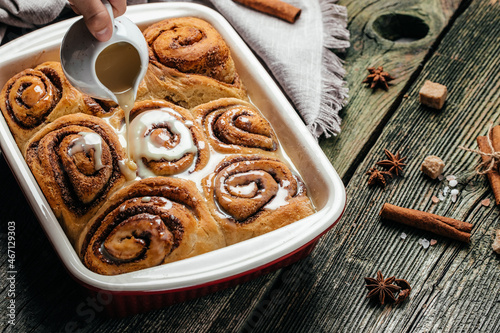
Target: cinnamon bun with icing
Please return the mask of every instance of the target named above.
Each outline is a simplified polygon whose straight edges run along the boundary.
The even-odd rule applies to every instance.
[[[78,248],[84,263],[89,269],[99,274],[112,275],[130,272],[163,264],[191,257],[226,246],[224,238],[219,227],[210,214],[204,200],[193,182],[177,178],[163,177],[154,177],[135,182],[113,194],[87,226],[81,236]]]
[[[96,117],[84,114],[73,114],[64,116],[47,125],[34,135],[27,144],[25,154],[27,163],[41,188],[55,215],[62,225],[70,241],[74,244],[84,226],[106,200],[110,194],[122,186],[125,182],[125,178],[121,173],[119,162],[125,159],[125,153],[114,130],[102,120]]]
[[[159,100],[150,100],[136,103],[130,114],[130,131],[129,136],[130,152],[138,167],[138,175],[142,178],[154,176],[166,176],[175,175],[186,171],[190,173],[201,170],[207,163],[210,157],[209,147],[201,129],[194,121],[193,117],[188,110],[168,102]]]
[[[224,233],[227,246],[277,229],[308,216],[315,212],[311,202],[306,193],[306,188],[300,179],[292,173],[284,163],[275,158],[259,155],[235,155],[227,158],[220,163],[212,174],[204,178],[202,185],[210,209],[214,217],[219,223]]]

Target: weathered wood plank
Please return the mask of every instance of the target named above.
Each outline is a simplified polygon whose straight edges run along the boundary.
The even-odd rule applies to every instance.
[[[500,28],[498,21],[500,6],[487,2],[475,1],[458,19],[409,91],[408,96],[385,127],[380,137],[356,171],[347,188],[349,201],[345,216],[333,232],[323,239],[308,261],[286,269],[291,281],[301,281],[294,285],[283,284],[275,290],[274,302],[271,297],[264,316],[252,327],[255,332],[288,331],[335,332],[494,332],[499,330],[500,316],[500,258],[491,251],[491,244],[494,230],[499,227],[500,207],[484,207],[479,202],[485,198],[494,198],[484,177],[472,174],[479,158],[468,152],[458,149],[458,145],[475,146],[475,136],[484,135],[489,122],[500,122]],[[402,206],[428,211],[473,223],[472,243],[468,245],[380,219],[377,214],[385,201]],[[388,276],[395,275],[411,282],[413,289],[410,299],[400,306],[380,306],[366,298],[363,276],[374,276],[379,269]],[[365,171],[383,156],[383,148],[400,152],[409,159],[404,178],[397,178],[385,189],[367,187]],[[430,197],[444,187],[446,182],[432,181],[418,170],[421,163],[428,154],[439,155],[447,164],[445,174],[455,174],[459,181],[460,197],[454,204],[449,198],[434,205]],[[449,96],[446,106],[441,112],[422,107],[418,101],[418,92],[426,78],[449,86]],[[439,241],[436,246],[424,249],[417,242],[423,237]],[[405,240],[400,237],[403,231],[408,235]]]
[[[75,322],[82,332],[104,332],[129,331],[154,332],[164,330],[224,332],[253,329],[258,331],[281,327],[283,331],[287,329],[306,328],[306,322],[310,323],[308,329],[312,331],[329,330],[333,327],[342,327],[357,324],[359,320],[349,312],[351,307],[339,302],[344,296],[339,292],[353,293],[348,287],[362,278],[359,272],[364,272],[374,250],[368,255],[354,251],[370,244],[368,236],[360,237],[361,244],[354,242],[345,250],[340,245],[345,244],[347,237],[356,237],[361,225],[352,225],[366,220],[367,216],[353,213],[361,208],[375,210],[376,197],[351,208],[342,224],[325,239],[311,257],[289,268],[222,292],[165,309],[120,320],[97,317],[91,319],[88,313],[82,315],[82,302],[86,302],[87,295],[65,272],[46,239],[39,236],[41,230],[31,213],[21,212],[19,208],[11,207],[4,216],[22,226],[27,234],[24,243],[18,245],[21,249],[25,269],[31,273],[18,275],[20,288],[18,321],[20,331],[32,332],[64,332],[68,323]],[[349,106],[344,113],[343,132],[340,137],[323,142],[323,147],[342,176],[354,160],[346,151],[355,151],[364,147],[368,133],[372,134],[409,78],[411,71],[403,71],[389,93],[375,92],[357,86],[365,75],[365,66],[375,65],[368,60],[374,59],[371,49],[362,45],[358,53],[349,52],[347,57],[351,94],[357,101],[357,106]],[[432,7],[434,12],[443,13],[442,20],[433,37],[437,36],[458,5],[458,0]],[[368,16],[371,10],[354,10],[354,1],[346,2],[351,20],[350,28],[354,37],[358,32],[352,30],[358,23],[360,15]],[[356,113],[369,114],[381,109],[374,121],[356,122]],[[372,1],[369,6],[390,9],[390,4],[401,5],[395,1]],[[338,264],[348,254],[349,263],[342,272],[338,272]],[[362,141],[350,146],[350,141],[360,133],[367,133]],[[378,99],[373,110],[366,107],[361,101]],[[360,63],[357,70],[352,64],[360,54],[367,64]],[[411,253],[411,249],[402,250],[394,246],[388,253]],[[388,236],[398,240],[393,229],[383,225]],[[381,55],[395,45],[375,48]],[[49,274],[39,272],[40,262],[44,263]],[[433,41],[429,42],[418,54],[423,56]],[[20,206],[27,207],[26,202],[18,192]],[[0,171],[8,172],[3,161],[0,165]],[[363,35],[368,44],[376,40]],[[0,293],[0,306],[5,298],[4,293]],[[363,232],[378,232],[377,227]],[[351,139],[336,143],[348,135]],[[7,188],[18,187],[13,181]],[[371,317],[366,317],[363,322],[370,323]],[[3,331],[6,322],[2,322],[0,327]],[[413,64],[415,69],[419,62],[415,60]],[[426,257],[425,263],[434,261]],[[2,217],[2,234],[5,225]],[[330,278],[337,273],[336,281]],[[364,24],[359,23],[359,29],[363,29]],[[310,316],[317,309],[318,315]],[[374,305],[373,312],[380,310]],[[363,294],[360,287],[357,294]],[[352,43],[359,49],[360,44]],[[387,193],[381,191],[377,196]],[[2,241],[0,251],[4,250]],[[387,263],[392,261],[386,256]],[[410,53],[407,57],[414,59]]]
[[[321,146],[342,178],[356,162],[356,158],[364,156],[369,143],[376,137],[391,111],[411,77],[418,69],[433,44],[443,31],[462,1],[458,0],[444,1],[445,0],[376,1],[342,0],[338,3],[347,7],[349,16],[349,29],[351,36],[351,48],[347,49],[346,60],[347,79],[349,90],[349,103],[341,112],[342,119],[341,135],[320,141]],[[392,83],[391,89],[387,92],[380,89],[373,91],[361,83],[368,74],[367,68],[381,66],[396,78]],[[411,43],[397,42],[384,38],[383,35],[392,39],[411,39],[420,38]]]
[[[429,50],[433,43],[445,27],[452,15],[458,8],[460,1],[441,2],[437,1],[414,1],[409,4],[392,1],[372,1],[369,5],[365,2],[349,1],[340,1],[339,4],[347,6],[349,14],[349,27],[351,34],[351,47],[346,55],[347,79],[349,84],[351,97],[348,106],[343,112],[343,133],[338,137],[322,141],[321,146],[340,175],[344,176],[356,156],[351,152],[361,151],[368,141],[369,136],[376,131],[378,126],[401,91]],[[399,47],[395,43],[384,40],[372,32],[364,33],[369,17],[378,11],[384,13],[399,7],[404,11],[419,12],[418,16],[428,16],[431,28],[427,37],[409,47],[405,45]],[[273,284],[247,321],[240,327],[240,331],[252,331],[260,323],[265,322],[269,315],[277,315],[267,310],[274,302],[282,305],[290,304],[295,301],[288,295],[279,295],[280,288],[292,287],[304,281],[314,281],[314,277],[308,276],[311,272],[308,259],[288,270],[298,270],[298,279],[296,273],[288,274],[286,269],[283,274],[272,276]],[[395,59],[405,58],[405,62],[397,61],[398,71],[393,73],[398,77],[388,95],[380,92],[373,92],[359,85],[366,75],[366,67],[380,64],[373,61],[376,53],[382,54],[384,63],[388,62],[393,63]],[[375,106],[373,110],[366,107],[367,96],[378,95],[371,105]],[[293,323],[307,322],[310,326],[312,320],[296,318],[297,313],[293,313],[294,318]],[[251,289],[242,291],[251,295]],[[360,121],[359,115],[365,117],[364,121]],[[273,327],[276,331],[281,324]],[[367,133],[360,137],[359,133]],[[287,278],[290,274],[294,278]]]

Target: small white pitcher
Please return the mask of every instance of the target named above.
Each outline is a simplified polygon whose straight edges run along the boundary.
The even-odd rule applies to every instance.
[[[141,67],[132,87],[135,98],[138,87],[146,72],[148,65],[148,51],[147,44],[139,28],[130,20],[122,16],[114,19],[112,8],[108,1],[103,1],[113,22],[113,33],[111,38],[106,42],[100,42],[92,35],[86,26],[83,18],[74,23],[66,33],[63,39],[60,52],[61,63],[64,72],[71,84],[84,93],[96,98],[110,100],[119,103],[115,94],[102,83],[97,76],[96,71],[96,61],[100,53],[107,47],[113,44],[123,42],[128,43],[136,49],[140,57]]]

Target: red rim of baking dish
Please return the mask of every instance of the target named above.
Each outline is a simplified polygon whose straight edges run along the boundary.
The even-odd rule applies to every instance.
[[[118,291],[101,289],[86,283],[82,281],[70,274],[78,283],[88,289],[96,292],[105,291],[114,295],[149,295],[170,293],[183,292],[189,291],[194,289],[203,288],[223,283],[240,278],[265,269],[278,264],[283,261],[299,253],[315,243],[332,228],[335,226],[342,217],[345,210],[346,204],[337,220],[333,223],[319,235],[307,243],[287,254],[281,257],[262,265],[240,273],[204,283],[180,288],[159,290],[145,291]],[[311,250],[314,249],[315,245]],[[266,272],[262,274],[269,273]]]

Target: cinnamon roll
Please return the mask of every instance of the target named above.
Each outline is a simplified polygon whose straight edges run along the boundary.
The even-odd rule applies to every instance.
[[[194,121],[193,117],[188,110],[165,101],[155,100],[137,102],[130,114],[130,131],[129,136],[130,152],[138,167],[138,175],[142,178],[154,176],[166,176],[178,174],[185,171],[192,172],[201,170],[207,163],[210,157],[209,148],[201,129]]]
[[[223,98],[198,106],[192,110],[197,122],[202,126],[209,141],[216,151],[223,153],[251,153],[274,152],[278,149],[278,142],[275,134],[270,124],[259,112],[253,105],[244,101],[232,98]]]
[[[89,219],[93,216],[109,195],[125,183],[125,179],[120,170],[120,161],[125,160],[125,154],[117,136],[111,127],[102,120],[96,117],[84,114],[65,115],[41,129],[28,143],[25,152],[26,160],[54,213],[61,223],[68,237],[73,244]]]
[[[217,224],[211,216],[203,198],[192,181],[177,178],[155,177],[135,182],[113,194],[87,226],[80,239],[78,249],[84,263],[91,271],[106,275],[126,273],[191,257],[225,246],[224,238]]]
[[[203,20],[192,17],[185,17],[183,18],[177,18],[167,19],[152,25],[147,28],[143,33],[149,46],[150,60],[158,62],[170,68],[174,68],[180,72],[188,74],[200,74],[228,84],[233,84],[238,78],[234,64],[230,54],[230,51],[225,42],[220,35],[210,24]]]
[[[82,95],[73,87],[72,87],[64,75],[60,63],[56,62],[46,62],[37,66],[33,69],[27,69],[10,78],[4,86],[0,96],[0,108],[15,139],[20,149],[23,150],[27,140],[43,126],[63,115],[80,112],[82,105]]]
[[[310,200],[307,196],[305,187],[299,178],[293,174],[285,164],[277,159],[260,155],[235,155],[227,158],[220,163],[212,174],[203,179],[202,185],[210,209],[214,217],[220,224],[225,236],[226,243],[230,245],[257,236],[282,227],[314,213],[314,209]]]
[[[143,33],[149,46],[150,62],[144,81],[145,85],[139,88],[138,95],[139,100],[159,98],[171,101],[188,109],[208,101],[223,97],[233,97],[246,99],[246,91],[238,75],[229,49],[222,37],[210,24],[203,20],[191,17],[166,19],[148,27]]]

